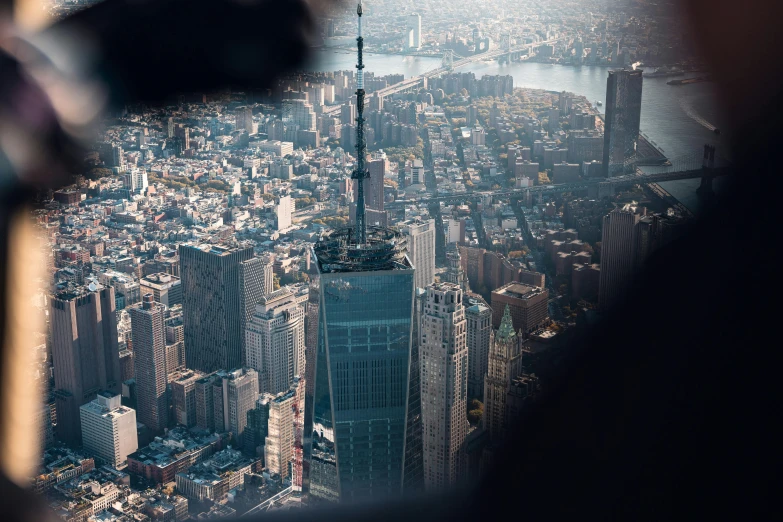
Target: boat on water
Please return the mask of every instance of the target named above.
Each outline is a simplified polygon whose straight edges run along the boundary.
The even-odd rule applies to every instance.
[[[685,74],[684,70],[677,68],[671,68],[664,66],[656,68],[654,71],[648,73],[648,72],[643,73],[643,77],[651,78],[660,77],[668,77],[681,76]]]
[[[600,101],[596,101],[596,106],[601,107],[603,105],[601,101],[599,100]]]
[[[667,85],[678,86],[686,85],[711,81],[711,78],[708,76],[701,77],[697,77],[684,79],[674,80],[667,81]]]

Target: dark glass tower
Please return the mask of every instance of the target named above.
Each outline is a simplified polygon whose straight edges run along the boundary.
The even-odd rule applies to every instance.
[[[316,347],[306,364],[312,371],[306,403],[305,435],[312,437],[305,451],[307,479],[304,487],[313,497],[347,501],[395,495],[402,491],[409,393],[414,300],[414,270],[405,253],[405,236],[389,229],[372,228],[367,231],[366,244],[356,246],[351,229],[337,231],[315,246],[314,252],[318,273],[313,284],[313,291],[318,297],[318,323]]]
[[[604,176],[609,177],[619,176],[633,171],[633,160],[636,154],[640,128],[642,89],[642,70],[622,70],[609,71],[607,83],[603,160]]]
[[[359,18],[357,92],[357,167],[352,177],[357,181],[357,227],[337,230],[320,241],[313,250],[316,271],[311,284],[307,342],[308,350],[304,435],[303,489],[311,497],[334,501],[352,501],[398,495],[402,492],[408,412],[414,303],[414,269],[407,255],[407,236],[395,230],[376,226],[366,227],[363,182],[369,176],[364,166],[363,109],[364,103],[361,24],[362,8],[360,3],[357,10]]]

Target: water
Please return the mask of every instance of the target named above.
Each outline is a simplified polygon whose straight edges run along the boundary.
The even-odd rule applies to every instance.
[[[711,130],[715,128],[726,129],[717,108],[714,83],[706,82],[683,86],[670,86],[665,83],[673,78],[645,78],[643,85],[641,131],[658,145],[670,159],[702,150],[706,142],[720,147],[721,137]],[[605,102],[607,66],[585,66],[577,67],[521,62],[506,64],[478,62],[458,70],[473,72],[476,76],[501,74],[514,76],[514,86],[569,92],[585,96],[593,104],[598,100]],[[408,78],[439,67],[440,58],[372,54],[365,57],[366,69],[378,75],[402,73]],[[352,69],[355,65],[355,54],[349,51],[319,50],[310,68],[323,71]],[[698,178],[664,183],[660,185],[692,211],[699,212],[699,202],[695,191],[699,184]],[[689,73],[676,79],[698,76],[701,73]]]

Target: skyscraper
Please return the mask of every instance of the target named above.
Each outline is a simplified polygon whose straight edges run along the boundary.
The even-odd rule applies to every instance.
[[[373,152],[371,158],[367,164],[369,172],[369,182],[364,185],[365,193],[365,201],[368,208],[380,211],[384,211],[384,177],[390,168],[388,159],[385,153],[381,150]]]
[[[466,462],[465,443],[468,428],[467,411],[467,378],[468,368],[467,327],[462,299],[462,292],[459,286],[449,283],[436,283],[427,288],[427,298],[419,332],[420,344],[419,348],[420,368],[424,483],[427,490],[440,490],[458,484],[465,471]]]
[[[247,413],[255,407],[258,394],[258,375],[254,369],[241,368],[230,371],[219,371],[212,375],[196,382],[196,408],[197,426],[218,432],[232,432],[237,447],[242,447],[243,437],[248,420]]]
[[[406,494],[422,493],[424,487],[423,466],[423,440],[421,410],[421,395],[419,353],[419,346],[420,342],[419,331],[428,293],[421,287],[417,287],[415,291],[414,311],[410,365],[409,392],[408,399],[405,456],[404,465],[403,490]]]
[[[56,293],[51,302],[52,353],[54,370],[54,391],[57,415],[57,436],[68,444],[77,445],[81,439],[80,406],[94,399],[99,391],[106,390],[119,393],[121,382],[114,289],[92,283],[87,287],[69,286]]]
[[[505,308],[500,327],[493,336],[489,353],[488,366],[485,383],[483,428],[488,431],[491,440],[497,442],[502,441],[507,429],[507,420],[506,407],[507,395],[512,384],[512,380],[522,373],[522,353],[520,345],[520,341],[515,332],[508,304]]]
[[[294,417],[293,404],[295,399],[296,387],[278,395],[265,394],[264,400],[268,402],[268,424],[264,447],[264,462],[269,471],[280,475],[284,479],[290,477],[289,468],[294,455]]]
[[[456,243],[449,243],[446,248],[447,269],[442,277],[443,281],[457,284],[462,289],[464,295],[469,289],[469,285],[467,276],[465,270],[463,269],[461,256],[459,248]]]
[[[633,170],[631,162],[636,153],[640,126],[642,91],[642,70],[610,70],[607,81],[606,108],[603,157],[604,177],[612,177],[622,175]]]
[[[246,328],[261,298],[273,291],[273,269],[271,261],[267,258],[252,257],[248,260],[240,262],[239,266],[240,314],[240,324],[242,340],[242,360],[247,361]]]
[[[296,302],[296,298],[290,290],[284,288],[262,297],[256,306],[256,310],[247,325],[246,338],[246,365],[259,371],[259,384],[261,392],[275,394],[284,392],[292,386],[295,376],[304,375],[304,308]]]
[[[603,218],[599,288],[599,309],[604,310],[609,309],[622,298],[634,274],[637,248],[636,227],[640,219],[640,215],[630,208],[623,208],[614,210]]]
[[[467,325],[468,365],[468,396],[474,398],[482,398],[484,391],[484,379],[487,373],[487,369],[491,337],[492,310],[480,299],[476,299],[474,303],[466,303],[465,313]]]
[[[110,466],[116,468],[124,464],[127,460],[127,456],[138,449],[136,418],[136,413],[133,409],[121,406],[121,396],[107,391],[98,392],[96,399],[80,407],[82,438],[85,451],[100,458]]]
[[[183,293],[183,317],[187,367],[207,373],[223,368],[236,368],[242,365],[242,307],[240,285],[240,264],[254,257],[252,247],[228,247],[216,245],[200,245],[184,244],[179,247]]]
[[[362,7],[360,3],[356,11],[359,18],[357,80],[357,162],[352,177],[358,185],[356,227],[335,230],[316,244],[313,253],[317,272],[312,279],[310,299],[317,298],[318,328],[315,349],[306,365],[308,369],[313,365],[313,379],[308,378],[304,432],[304,490],[314,497],[347,501],[401,494],[406,428],[414,283],[414,270],[406,254],[406,236],[395,230],[378,226],[366,227],[363,182],[369,175],[364,164],[364,92],[361,25]]]
[[[176,424],[190,428],[197,424],[196,403],[196,383],[205,377],[202,373],[189,370],[185,370],[174,375],[170,381],[171,396]]]
[[[306,408],[313,408],[312,414],[306,411],[304,438],[312,435],[311,447],[305,446],[306,469],[309,473],[309,491],[311,495],[333,500],[352,500],[396,494],[401,492],[408,391],[414,283],[414,271],[404,254],[404,236],[387,229],[370,231],[367,246],[351,245],[340,238],[353,231],[338,231],[317,245],[314,254],[319,274],[315,276],[310,291],[318,295],[318,338],[313,360],[306,365],[314,364],[314,383],[308,389]],[[342,264],[340,250],[360,256]]]
[[[144,294],[142,306],[130,309],[132,330],[137,401],[138,420],[154,432],[159,432],[168,426],[168,410],[166,344],[164,325],[165,308],[162,304],[154,302],[152,294]]]
[[[435,266],[436,232],[434,219],[423,220],[415,218],[399,224],[400,229],[409,237],[408,242],[409,256],[416,270],[414,278],[416,288],[425,288],[434,282]]]
[[[408,15],[407,28],[407,48],[413,50],[419,50],[421,47],[421,16],[417,13]]]

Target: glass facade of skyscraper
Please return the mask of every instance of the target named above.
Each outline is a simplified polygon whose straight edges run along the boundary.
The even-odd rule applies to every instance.
[[[333,500],[349,501],[399,494],[402,488],[413,315],[414,284],[412,268],[376,271],[320,273],[313,286],[319,297],[317,349],[307,364],[314,364],[313,387],[308,387],[309,401],[305,427],[306,437],[312,436],[311,447],[305,449],[307,483],[312,496]]]
[[[619,176],[633,171],[634,161],[636,155],[640,129],[642,86],[643,79],[641,70],[623,70],[609,71],[607,82],[605,127],[604,136],[603,164],[605,171],[605,177]]]

